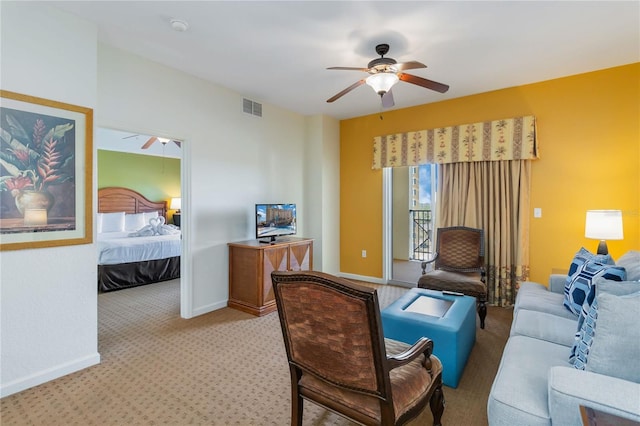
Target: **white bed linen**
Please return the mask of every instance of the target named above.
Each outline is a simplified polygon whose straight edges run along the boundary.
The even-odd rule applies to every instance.
[[[181,255],[181,233],[170,235],[160,235],[148,237],[129,237],[130,232],[111,232],[97,234],[97,240],[99,253],[98,258],[98,264],[103,265],[107,265],[161,259],[173,257]]]

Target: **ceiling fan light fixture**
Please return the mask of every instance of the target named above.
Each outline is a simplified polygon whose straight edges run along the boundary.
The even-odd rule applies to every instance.
[[[387,92],[399,81],[399,77],[394,73],[377,73],[370,76],[366,79],[366,84],[372,87],[377,94],[381,96]]]
[[[161,137],[157,137],[158,140],[163,144],[167,144],[170,140],[171,139]]]

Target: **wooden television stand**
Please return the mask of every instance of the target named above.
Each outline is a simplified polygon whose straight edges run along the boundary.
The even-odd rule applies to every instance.
[[[229,297],[228,306],[257,316],[269,314],[277,309],[271,279],[271,271],[289,271],[312,270],[313,266],[313,239],[290,237],[283,237],[267,244],[259,240],[252,240],[229,243]]]

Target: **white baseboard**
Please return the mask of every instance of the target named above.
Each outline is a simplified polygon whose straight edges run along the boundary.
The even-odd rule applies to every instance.
[[[9,383],[0,385],[0,398],[2,398],[33,387],[67,375],[100,363],[100,353],[95,353],[79,359],[44,370],[40,372],[13,381]]]
[[[227,300],[223,301],[217,302],[200,307],[193,309],[192,313],[192,317],[198,316],[204,314],[218,310],[227,307]]]

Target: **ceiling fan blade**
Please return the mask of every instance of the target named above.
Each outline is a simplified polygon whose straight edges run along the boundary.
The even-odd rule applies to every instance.
[[[369,68],[354,67],[329,67],[328,70],[350,70],[357,71],[368,72],[369,70]]]
[[[421,86],[441,93],[445,93],[449,89],[448,85],[440,83],[420,77],[414,75],[403,73],[399,73],[398,76],[400,80],[406,82]]]
[[[428,67],[424,64],[420,62],[416,61],[410,61],[408,62],[395,64],[394,66],[398,71],[402,71],[412,69],[426,68]]]
[[[382,97],[382,106],[385,108],[389,108],[394,106],[395,105],[392,91],[388,90]]]
[[[132,134],[134,135],[127,136],[122,138],[122,139],[126,139],[136,137],[140,135],[137,134]]]
[[[349,92],[360,86],[365,83],[365,79],[362,79],[345,89],[340,92],[327,100],[326,102],[330,103],[333,102]]]
[[[181,142],[176,140],[173,140],[174,143],[179,147],[181,147]]]
[[[148,149],[157,139],[157,137],[152,137],[140,148],[143,149]]]

